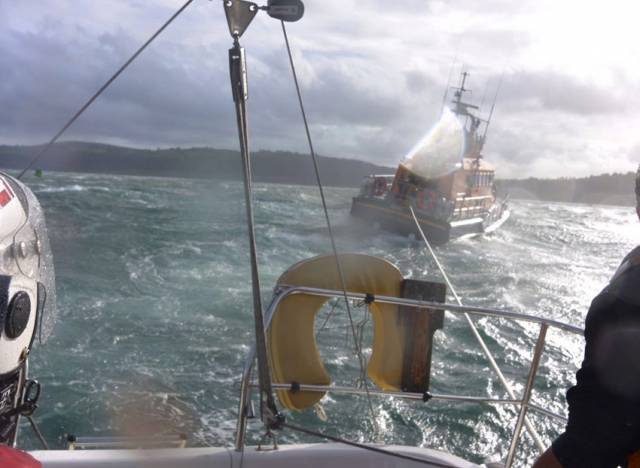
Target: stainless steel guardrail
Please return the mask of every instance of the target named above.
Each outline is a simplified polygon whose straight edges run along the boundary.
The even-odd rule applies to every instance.
[[[507,319],[538,324],[539,330],[535,345],[526,383],[521,399],[504,399],[479,396],[455,395],[432,393],[431,398],[437,400],[456,402],[510,405],[518,407],[518,413],[506,460],[506,468],[512,467],[526,415],[529,410],[562,421],[566,421],[566,417],[531,403],[531,396],[549,328],[554,328],[568,333],[582,335],[582,328],[555,320],[502,309],[468,306],[376,295],[376,302],[423,309],[443,309],[455,315],[468,314],[472,315]],[[251,404],[251,377],[255,359],[255,347],[252,347],[248,354],[243,373],[240,392],[240,401],[236,432],[235,447],[238,452],[244,448],[247,425],[247,418]],[[345,298],[344,291],[307,287],[281,285],[276,288],[271,302],[265,312],[265,329],[269,328],[274,313],[278,306],[287,296],[299,294],[330,298]],[[364,394],[364,390],[353,387],[297,384],[298,390],[329,392],[347,394]],[[419,393],[397,392],[369,389],[369,394],[376,396],[387,396],[423,401],[424,395]],[[362,293],[346,292],[348,299],[363,301],[367,295]],[[285,390],[291,388],[291,383],[273,382],[272,388]]]

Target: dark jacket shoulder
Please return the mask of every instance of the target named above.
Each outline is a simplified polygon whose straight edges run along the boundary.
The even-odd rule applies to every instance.
[[[633,305],[640,305],[640,246],[634,249],[624,258],[609,284],[603,291],[603,292],[627,303]]]

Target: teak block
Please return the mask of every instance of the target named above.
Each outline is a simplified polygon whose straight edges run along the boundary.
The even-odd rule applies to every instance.
[[[423,393],[429,390],[433,338],[435,331],[442,328],[444,323],[444,309],[420,309],[412,307],[400,306],[399,311],[400,326],[404,329],[405,343],[403,358],[402,381],[402,390],[408,392]],[[402,285],[400,294],[403,298],[445,303],[446,295],[446,285],[442,283],[409,279],[404,279]]]

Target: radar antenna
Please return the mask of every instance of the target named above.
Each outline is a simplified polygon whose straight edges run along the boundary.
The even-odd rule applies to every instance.
[[[463,96],[465,92],[471,93],[472,91],[465,87],[466,81],[470,74],[470,73],[464,70],[461,74],[461,83],[459,87],[453,87],[454,93],[454,97],[452,101],[454,105],[453,111],[457,114],[467,116],[472,116],[468,109],[478,109],[478,106],[462,101]]]

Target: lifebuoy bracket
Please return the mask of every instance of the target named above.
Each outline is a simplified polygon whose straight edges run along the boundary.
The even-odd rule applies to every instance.
[[[433,339],[435,331],[444,327],[444,309],[418,309],[414,307],[401,306],[399,312],[400,325],[405,331],[402,377],[402,391],[429,394],[431,363],[433,344]],[[445,303],[446,293],[446,287],[444,283],[406,279],[401,284],[401,294],[403,298],[420,300]]]

